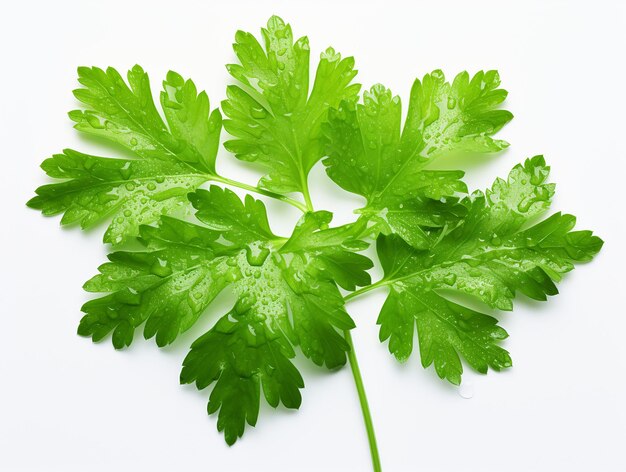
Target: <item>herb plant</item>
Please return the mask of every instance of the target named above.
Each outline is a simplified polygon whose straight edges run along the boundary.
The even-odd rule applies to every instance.
[[[509,145],[493,137],[513,116],[499,107],[507,96],[496,71],[459,74],[449,83],[438,70],[414,81],[404,124],[401,119],[401,100],[380,84],[359,96],[353,57],[343,58],[331,48],[322,53],[313,76],[307,37],[294,41],[290,26],[273,16],[262,31],[262,44],[252,34],[238,31],[234,48],[240,63],[226,66],[237,83],[228,86],[221,110],[211,109],[207,95],[175,72],[168,72],[160,96],[160,110],[155,106],[147,74],[137,65],[124,78],[114,69],[78,68],[80,87],[73,94],[85,107],[68,114],[79,131],[106,139],[135,153],[132,159],[96,157],[68,149],[42,162],[43,171],[60,181],[39,187],[28,205],[47,215],[62,214],[61,224],[79,223],[83,230],[109,220],[103,240],[115,249],[84,289],[101,295],[85,304],[77,333],[99,341],[110,334],[115,349],[130,345],[139,326],[159,346],[168,345],[198,320],[221,291],[230,290],[238,299],[230,311],[221,315],[210,330],[195,341],[183,363],[180,381],[204,389],[213,384],[208,404],[208,414],[218,413],[217,426],[230,446],[243,435],[246,424],[256,425],[262,395],[272,407],[299,408],[304,380],[292,362],[297,348],[316,365],[334,369],[351,364],[369,438],[374,470],[381,470],[373,427],[350,333],[356,325],[345,309],[346,302],[373,289],[385,287],[389,294],[379,315],[380,339],[400,362],[411,356],[416,336],[423,367],[434,366],[438,376],[458,386],[463,370],[461,358],[479,373],[511,367],[510,354],[499,345],[508,335],[492,316],[452,301],[446,294],[457,292],[473,296],[492,309],[511,310],[517,292],[539,301],[557,293],[555,284],[578,262],[591,260],[603,243],[589,231],[574,231],[575,217],[557,212],[537,223],[549,208],[555,185],[547,183],[549,168],[541,155],[526,160],[488,190],[469,193],[461,171],[437,170],[433,161],[454,154],[494,153]],[[353,224],[331,226],[332,212],[313,209],[308,186],[308,172],[321,159],[331,180],[344,189],[363,196],[367,202]],[[222,127],[232,136],[223,145],[240,160],[259,163],[267,172],[255,187],[218,174],[215,163]],[[248,194],[243,200],[222,184],[297,206],[304,213],[289,237],[277,236],[269,226],[264,203]],[[374,241],[385,276],[372,284],[368,271],[374,263],[360,252]],[[142,250],[121,250],[119,246],[134,240],[144,245]]]

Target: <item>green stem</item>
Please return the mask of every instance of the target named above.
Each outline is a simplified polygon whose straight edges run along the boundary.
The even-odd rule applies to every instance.
[[[250,185],[218,175],[211,175],[209,180],[229,185],[272,198],[285,202],[297,208],[305,213],[310,210],[310,197],[307,199],[308,195],[305,195],[306,205],[296,200],[286,196],[262,189],[258,187]]]
[[[303,195],[305,202],[307,211],[311,212],[313,211],[313,207],[308,187],[308,185],[304,185],[303,191]]]
[[[359,398],[368,438],[374,472],[380,472],[382,471],[373,423],[357,359],[350,331],[345,331],[345,338],[350,348],[348,357]],[[367,292],[381,286],[386,285],[385,279],[361,288],[345,296],[344,301],[346,302]]]
[[[356,355],[353,341],[349,330],[345,330],[344,335],[349,347],[348,358],[351,370],[357,391],[364,421],[368,439],[374,472],[381,472],[380,459],[377,446],[374,428],[365,390]],[[307,210],[311,212],[314,210],[310,195],[306,178],[303,178],[302,192],[305,202]]]
[[[382,472],[373,423],[362,378],[359,367],[350,331],[346,330],[344,334],[350,349],[348,353],[348,357],[351,369],[357,390],[366,430],[369,444],[374,472]]]
[[[344,301],[347,302],[354,298],[355,298],[370,291],[382,286],[388,285],[390,283],[386,279],[382,279],[377,282],[363,287],[350,293],[344,297]]]

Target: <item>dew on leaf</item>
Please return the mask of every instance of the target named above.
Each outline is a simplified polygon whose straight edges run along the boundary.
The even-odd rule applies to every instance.
[[[162,277],[166,277],[172,274],[172,269],[167,262],[168,261],[158,258],[152,265],[150,269],[153,274]]]
[[[457,275],[453,273],[450,273],[443,277],[443,279],[444,283],[450,286],[454,285],[457,279]]]
[[[260,242],[256,241],[249,245],[246,249],[246,258],[248,262],[252,266],[261,266],[265,262],[271,251]]]

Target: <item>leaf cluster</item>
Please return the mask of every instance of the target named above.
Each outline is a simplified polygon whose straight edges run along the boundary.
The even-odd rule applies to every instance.
[[[203,389],[212,386],[207,412],[218,414],[217,426],[230,445],[243,435],[246,425],[256,425],[262,398],[273,407],[299,408],[304,381],[293,360],[297,351],[318,366],[333,370],[344,365],[352,348],[349,333],[356,325],[344,306],[349,299],[382,286],[389,292],[378,318],[381,339],[400,362],[412,355],[415,342],[423,367],[433,366],[439,377],[459,385],[464,363],[479,372],[509,368],[513,361],[501,344],[508,334],[486,310],[511,310],[518,293],[539,301],[557,293],[556,283],[579,262],[591,260],[603,243],[589,231],[574,230],[575,217],[558,212],[546,217],[555,189],[548,181],[549,168],[541,155],[528,159],[486,190],[469,193],[461,170],[437,170],[436,161],[456,154],[472,160],[480,153],[496,153],[509,145],[495,136],[513,117],[501,107],[507,95],[496,71],[461,73],[448,82],[438,69],[413,82],[403,123],[401,99],[379,83],[361,95],[353,59],[326,48],[312,72],[308,38],[294,39],[290,26],[273,16],[259,38],[239,30],[233,46],[238,62],[227,67],[234,80],[219,108],[212,109],[207,95],[176,72],[167,73],[156,107],[147,73],[137,65],[124,78],[114,69],[78,68],[80,88],[73,92],[83,107],[68,114],[78,131],[110,141],[112,150],[124,147],[133,158],[99,157],[68,149],[45,160],[41,168],[56,181],[39,187],[28,205],[47,215],[62,214],[61,224],[79,224],[84,230],[107,220],[104,242],[114,246],[108,260],[83,287],[98,296],[84,304],[78,334],[100,341],[109,335],[116,349],[131,345],[139,328],[160,347],[172,343],[203,316],[217,316],[211,329],[192,343],[179,379]],[[354,223],[332,227],[332,212],[313,210],[307,174],[321,160],[331,180],[344,190],[363,196],[366,202]],[[243,199],[224,185],[279,199],[304,211],[289,237],[278,236],[271,230],[264,203],[248,194]],[[216,160],[222,127],[230,134],[223,146],[241,161],[258,163],[264,174],[255,187],[218,174]],[[384,278],[372,284],[368,271],[375,263],[360,253],[374,242]],[[212,314],[210,305],[223,290],[233,294],[235,302],[227,313]],[[451,294],[468,296],[486,307],[482,311],[458,302]],[[141,249],[129,251],[127,242],[139,241]]]

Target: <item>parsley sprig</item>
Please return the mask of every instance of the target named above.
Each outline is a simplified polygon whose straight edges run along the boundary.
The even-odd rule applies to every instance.
[[[459,154],[470,160],[473,154],[498,152],[509,144],[494,137],[513,115],[500,107],[507,95],[496,71],[459,74],[449,83],[438,69],[414,81],[403,125],[400,99],[380,84],[359,96],[353,57],[343,58],[330,47],[323,52],[312,75],[308,38],[294,39],[290,26],[274,15],[262,31],[262,42],[250,33],[236,32],[234,48],[239,63],[227,66],[236,83],[228,87],[220,109],[211,109],[207,94],[175,72],[168,72],[159,97],[160,111],[155,104],[147,74],[139,65],[132,68],[125,79],[114,69],[78,68],[80,88],[73,92],[84,108],[69,113],[77,130],[131,150],[133,158],[98,157],[68,149],[44,161],[41,168],[57,182],[39,187],[28,205],[47,215],[62,214],[61,224],[79,224],[84,229],[108,220],[104,241],[114,247],[107,261],[83,288],[98,295],[83,305],[78,333],[98,341],[110,335],[115,349],[130,346],[139,328],[160,347],[173,343],[202,316],[209,316],[212,301],[226,289],[237,299],[230,311],[218,315],[212,328],[191,345],[179,381],[211,389],[207,413],[218,415],[217,426],[230,446],[245,433],[246,424],[256,426],[262,396],[271,407],[299,408],[305,383],[293,360],[298,350],[316,365],[331,370],[350,364],[363,413],[375,471],[381,470],[373,423],[351,335],[355,323],[346,310],[346,302],[377,288],[389,291],[379,316],[380,339],[400,362],[411,356],[416,338],[423,367],[433,366],[439,377],[459,385],[465,363],[478,372],[510,368],[512,359],[501,343],[508,335],[493,316],[451,300],[448,293],[465,293],[492,310],[511,310],[517,293],[541,301],[557,293],[556,283],[579,262],[590,261],[603,245],[590,231],[574,230],[575,217],[560,212],[539,220],[548,211],[555,188],[547,182],[549,169],[541,155],[514,166],[506,180],[497,179],[490,189],[469,193],[461,171],[436,170],[436,160]],[[313,209],[308,180],[310,169],[321,159],[331,180],[347,191],[362,195],[367,201],[352,224],[332,226],[332,212]],[[223,145],[240,160],[259,163],[266,173],[256,187],[219,174],[215,164],[222,126],[232,136]],[[270,227],[264,203],[248,194],[242,199],[225,185],[297,206],[303,214],[289,237],[277,236]],[[374,263],[361,253],[373,242],[385,275],[372,284],[368,271]],[[142,249],[128,250],[130,241],[140,242]]]

